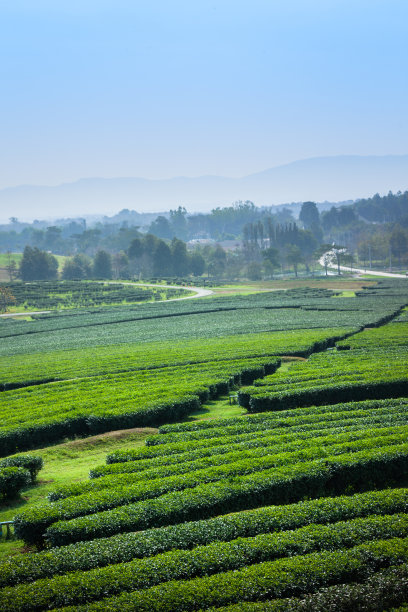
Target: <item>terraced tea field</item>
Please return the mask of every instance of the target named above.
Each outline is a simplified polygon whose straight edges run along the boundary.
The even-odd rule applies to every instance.
[[[89,435],[113,429],[161,425],[159,432],[145,437],[145,445],[123,445],[107,455],[105,463],[90,465],[90,477],[55,486],[45,501],[24,505],[15,515],[15,533],[31,550],[11,557],[0,566],[0,610],[47,610],[252,611],[261,610],[390,610],[408,603],[408,409],[407,326],[400,314],[408,304],[408,284],[385,281],[352,297],[336,297],[324,290],[278,292],[168,304],[148,304],[132,309],[112,309],[108,312],[77,312],[2,326],[0,442],[3,456],[28,448],[54,443],[63,437]],[[198,413],[201,404],[231,392],[238,395],[237,415],[217,419],[216,406],[209,419],[185,420]]]

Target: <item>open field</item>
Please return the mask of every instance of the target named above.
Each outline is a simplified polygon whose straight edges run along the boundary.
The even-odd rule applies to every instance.
[[[408,283],[389,281],[370,284],[369,288],[339,280],[337,286],[299,287],[244,296],[217,296],[187,303],[150,304],[99,311],[73,310],[51,317],[0,324],[2,340],[0,363],[1,443],[6,455],[29,447],[46,461],[36,483],[22,491],[22,497],[2,503],[1,520],[15,519],[15,539],[0,543],[0,608],[6,610],[121,610],[243,612],[259,610],[390,610],[407,603],[408,549],[408,408],[407,329]]]
[[[324,288],[335,291],[359,291],[368,286],[375,285],[376,281],[372,278],[363,279],[328,277],[321,276],[316,278],[283,280],[255,281],[257,282],[246,281],[211,287],[216,295],[230,295],[254,293],[262,291],[267,291],[309,288]]]

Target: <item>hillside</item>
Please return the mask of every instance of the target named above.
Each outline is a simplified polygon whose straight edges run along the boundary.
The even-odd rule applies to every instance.
[[[324,278],[314,285],[245,295],[214,296],[196,300],[64,310],[24,321],[0,321],[0,444],[5,463],[38,454],[46,463],[36,483],[24,486],[22,497],[3,501],[0,519],[14,519],[14,540],[0,543],[13,554],[0,565],[0,609],[10,612],[56,609],[67,611],[137,610],[174,612],[200,610],[215,612],[391,610],[408,602],[408,461],[407,280],[359,281],[336,281],[335,291]],[[5,468],[0,462],[0,486]]]

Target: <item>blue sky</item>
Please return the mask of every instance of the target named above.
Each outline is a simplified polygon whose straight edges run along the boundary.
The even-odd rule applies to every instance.
[[[0,188],[22,184],[57,184],[85,177],[137,176],[151,178],[210,174],[240,176],[307,157],[344,154],[375,155],[408,153],[408,2],[404,0],[258,0],[132,1],[0,0],[0,103],[1,131]]]

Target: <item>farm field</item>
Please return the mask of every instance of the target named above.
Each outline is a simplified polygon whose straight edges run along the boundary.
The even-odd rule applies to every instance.
[[[21,282],[17,281],[1,284],[7,287],[15,298],[12,311],[31,310],[49,310],[65,308],[75,308],[122,304],[174,298],[184,294],[188,295],[187,291],[163,287],[150,287],[139,285],[110,282],[86,281],[60,281],[41,281]]]
[[[15,539],[5,543],[0,568],[0,610],[204,610],[232,612],[258,610],[391,610],[408,603],[408,363],[407,282],[386,281],[364,288],[331,291],[322,286],[161,304],[155,303],[98,310],[76,309],[29,321],[1,323],[0,372],[0,455],[14,457],[39,454],[46,462],[37,484],[23,490],[23,497],[3,503],[2,520],[14,519]],[[239,404],[230,404],[227,396],[237,396]]]

